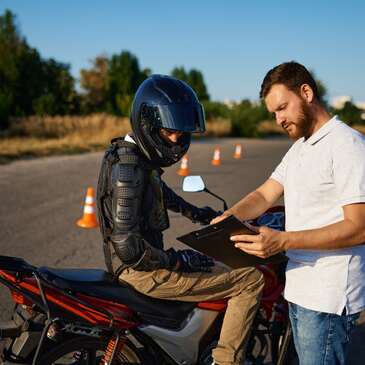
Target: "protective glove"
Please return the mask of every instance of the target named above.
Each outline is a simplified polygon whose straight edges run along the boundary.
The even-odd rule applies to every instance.
[[[198,208],[198,212],[197,213],[194,217],[194,220],[199,222],[200,224],[204,225],[208,225],[212,219],[213,219],[222,213],[217,211],[207,206],[206,206],[202,208]]]
[[[188,249],[184,250],[180,250],[176,252],[176,256],[177,260],[175,268],[176,271],[185,272],[212,272],[211,267],[215,265],[214,260],[210,257],[193,250]]]

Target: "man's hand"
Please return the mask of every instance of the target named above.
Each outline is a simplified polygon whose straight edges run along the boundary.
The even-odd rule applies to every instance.
[[[182,272],[212,272],[211,267],[215,265],[213,258],[200,253],[200,252],[189,249],[184,250],[180,250],[176,252],[177,256],[177,264],[175,270]]]
[[[210,221],[210,224],[215,224],[219,222],[232,215],[233,214],[227,212],[227,211],[222,214],[216,217]]]
[[[230,239],[235,242],[235,247],[236,247],[249,254],[257,256],[263,258],[267,258],[271,256],[286,250],[286,237],[285,232],[275,230],[265,226],[257,227],[250,227],[258,233],[255,235],[239,235],[231,236]]]
[[[207,206],[204,207],[199,209],[198,219],[197,219],[202,225],[206,225],[210,224],[211,220],[220,215],[221,213],[222,212],[218,212]]]

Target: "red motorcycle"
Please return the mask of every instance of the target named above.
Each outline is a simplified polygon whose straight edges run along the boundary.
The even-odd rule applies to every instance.
[[[46,267],[37,268],[19,258],[4,256],[0,256],[0,282],[10,289],[15,306],[11,321],[0,322],[1,354],[0,365],[49,365],[53,364],[106,365],[144,364],[149,365],[206,365],[212,362],[212,349],[216,346],[219,336],[227,301],[204,302],[192,303],[154,299],[139,293],[129,286],[122,285],[105,271],[94,269],[54,269]],[[271,357],[271,363],[281,365],[293,365],[298,363],[291,337],[287,304],[282,295],[284,286],[285,263],[264,265],[258,267],[263,273],[266,283],[260,307],[256,316],[247,350],[246,364],[263,364]],[[277,209],[268,212],[257,220],[259,225],[283,217],[283,211]]]

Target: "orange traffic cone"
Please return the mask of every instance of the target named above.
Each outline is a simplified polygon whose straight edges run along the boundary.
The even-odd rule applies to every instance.
[[[234,156],[232,156],[236,159],[240,159],[242,156],[242,145],[240,144],[236,144],[235,149]]]
[[[98,224],[95,211],[94,194],[94,190],[91,186],[87,190],[83,214],[83,217],[76,222],[76,223],[79,227],[88,228],[93,228],[98,226]]]
[[[188,176],[190,173],[190,171],[188,167],[188,157],[189,156],[185,155],[182,157],[180,169],[178,171],[178,175],[183,176]]]
[[[219,146],[218,148],[217,146],[214,150],[213,158],[211,162],[212,165],[215,166],[219,166],[221,163],[221,154]]]

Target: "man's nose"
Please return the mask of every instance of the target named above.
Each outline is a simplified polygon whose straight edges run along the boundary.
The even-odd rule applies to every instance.
[[[286,120],[285,116],[284,116],[281,114],[277,113],[276,116],[276,124],[281,126],[285,121]]]
[[[176,133],[172,133],[169,137],[171,141],[171,142],[176,143],[182,134],[181,132],[174,132]]]

